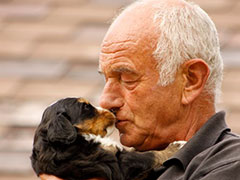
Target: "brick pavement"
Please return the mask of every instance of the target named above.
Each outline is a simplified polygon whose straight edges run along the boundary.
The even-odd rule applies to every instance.
[[[30,165],[29,157],[32,144],[32,138],[34,130],[40,119],[42,113],[46,106],[59,98],[69,96],[84,96],[97,105],[99,96],[101,92],[104,82],[103,78],[97,74],[97,62],[100,43],[112,19],[120,10],[125,5],[131,2],[130,0],[31,0],[0,0],[0,7],[0,115],[1,119],[0,124],[0,162],[5,162],[0,164],[0,180],[10,180],[37,179],[33,174]],[[240,13],[240,2],[237,0],[193,0],[198,3],[206,10],[216,23],[219,32],[225,65],[225,75],[223,85],[223,93],[221,102],[218,105],[219,109],[225,109],[228,113],[228,124],[234,131],[240,133],[240,55],[240,23],[239,19]]]

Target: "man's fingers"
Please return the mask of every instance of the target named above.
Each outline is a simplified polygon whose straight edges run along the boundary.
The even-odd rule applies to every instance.
[[[51,175],[44,174],[40,175],[41,180],[64,180],[57,177],[52,175]],[[86,179],[89,180],[107,180],[103,178],[92,178],[90,179]]]
[[[41,175],[40,176],[41,180],[64,180],[59,178],[58,178],[52,175],[43,174]]]

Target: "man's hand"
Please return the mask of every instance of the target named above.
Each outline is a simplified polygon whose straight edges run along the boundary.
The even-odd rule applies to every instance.
[[[64,180],[51,175],[41,174],[43,175],[40,175],[41,180]]]
[[[52,175],[49,175],[44,174],[40,175],[41,180],[64,180],[59,178],[58,178]],[[91,179],[85,179],[88,180],[107,180],[103,178],[93,178]]]

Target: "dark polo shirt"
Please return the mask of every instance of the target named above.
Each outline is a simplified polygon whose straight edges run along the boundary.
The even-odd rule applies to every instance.
[[[217,113],[195,134],[193,138],[189,140],[187,144],[171,158],[164,163],[162,167],[157,170],[157,174],[158,180],[199,180],[197,179],[206,180],[240,180],[240,137],[230,132],[230,130],[227,126],[225,122],[225,114],[226,113],[222,112]]]

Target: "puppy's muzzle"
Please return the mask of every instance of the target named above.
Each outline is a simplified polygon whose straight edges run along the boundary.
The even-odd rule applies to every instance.
[[[115,129],[114,126],[116,119],[115,115],[111,112],[109,110],[98,107],[97,106],[96,111],[97,111],[96,116],[90,119],[84,120],[84,122],[74,125],[79,129],[80,133],[89,134],[99,135],[102,137],[110,135],[113,131]]]

